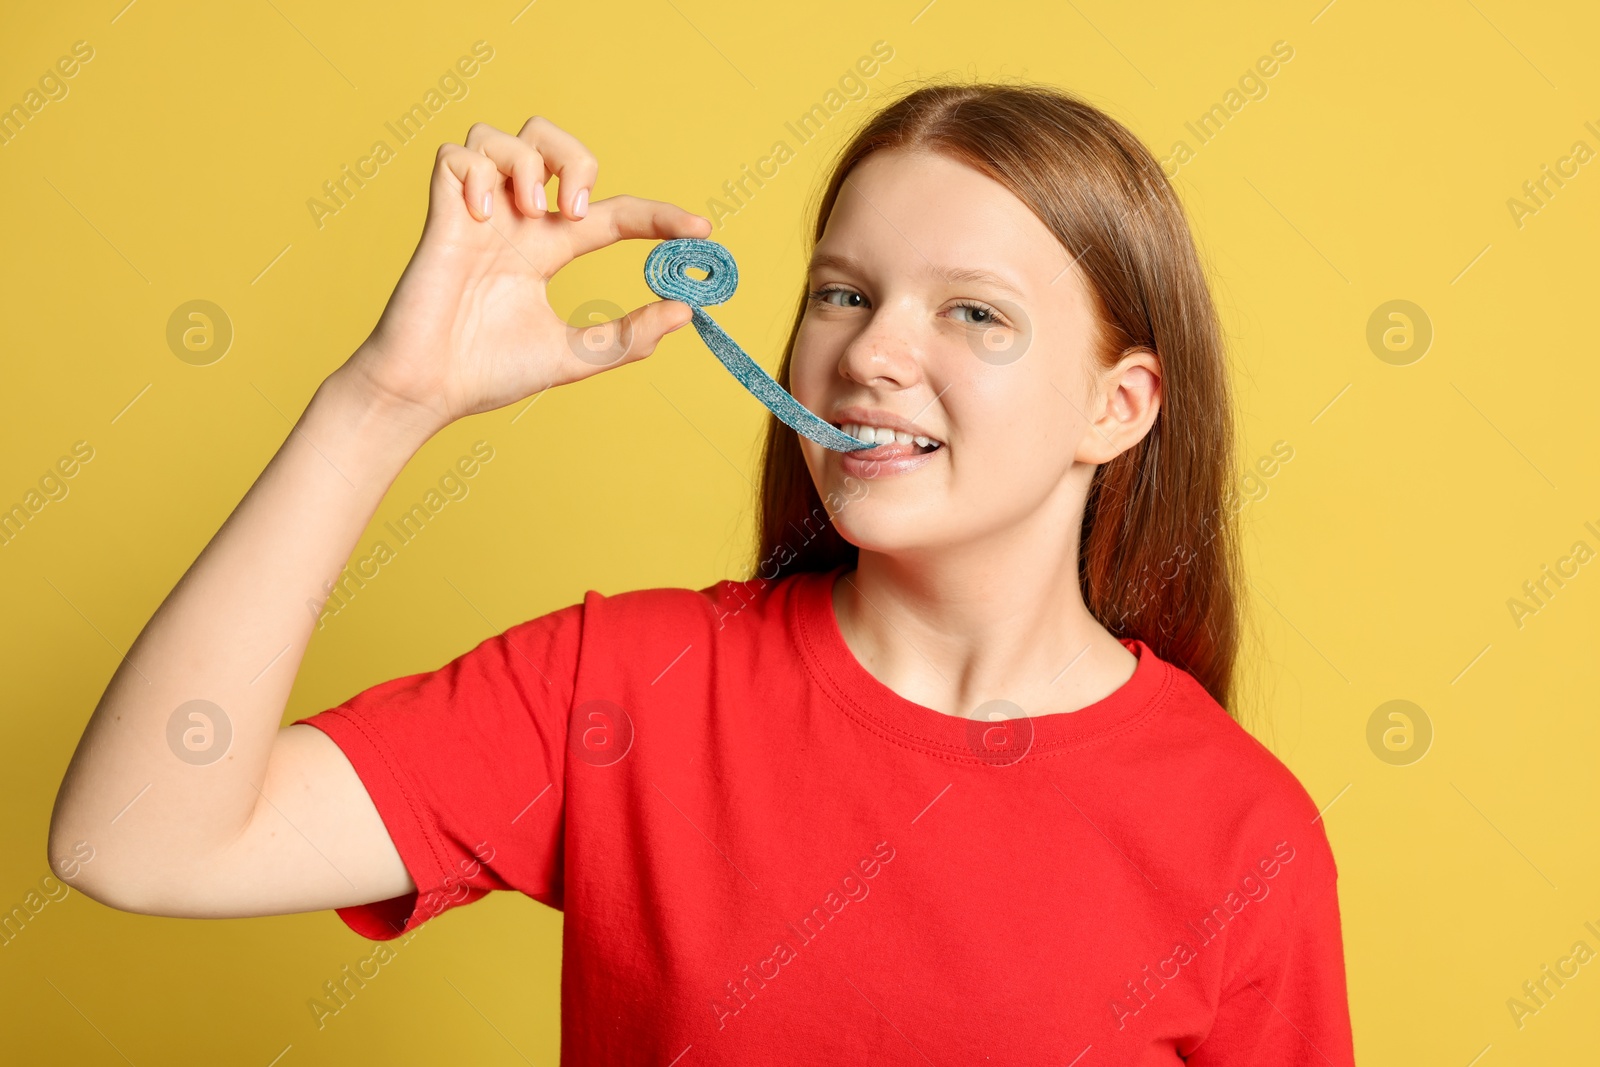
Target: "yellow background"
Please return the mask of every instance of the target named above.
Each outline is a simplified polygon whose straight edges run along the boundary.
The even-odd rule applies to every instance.
[[[1253,725],[1322,805],[1340,868],[1353,1029],[1362,1064],[1557,1064],[1592,1058],[1600,1015],[1600,963],[1592,962],[1519,1030],[1505,1002],[1600,922],[1595,645],[1600,564],[1588,564],[1519,629],[1506,603],[1580,539],[1600,550],[1595,412],[1594,264],[1600,165],[1591,161],[1519,228],[1506,202],[1600,124],[1593,46],[1600,21],[1580,4],[1310,2],[1140,5],[948,0],[828,7],[721,2],[372,4],[362,11],[295,0],[233,5],[108,2],[13,11],[0,38],[0,105],[19,99],[79,39],[95,55],[0,153],[5,374],[0,504],[16,502],[80,439],[95,456],[0,554],[5,742],[0,747],[0,910],[18,905],[46,874],[46,824],[62,770],[122,652],[262,470],[321,380],[366,336],[417,241],[434,151],[479,119],[513,131],[537,112],[578,135],[601,159],[597,198],[625,191],[708,211],[707,203],[881,38],[895,49],[865,101],[853,103],[713,236],[736,252],[744,283],[716,317],[771,369],[800,283],[806,210],[832,150],[897,81],[934,74],[1036,79],[1076,90],[1129,125],[1160,157],[1280,39],[1295,54],[1177,175],[1226,320],[1249,461],[1285,440],[1295,452],[1245,510],[1254,633],[1246,675]],[[387,678],[436,667],[486,636],[599,590],[706,585],[747,565],[756,443],[764,415],[688,330],[672,336],[647,363],[602,377],[452,426],[427,445],[395,485],[360,547],[482,438],[496,449],[470,488],[313,639],[285,721]],[[370,950],[329,912],[239,921],[182,921],[122,914],[75,893],[45,906],[0,952],[6,1056],[18,1062],[553,1063],[558,1049],[559,914],[503,893],[429,923],[320,1031],[306,1001]],[[305,204],[481,38],[495,58],[321,230]],[[565,270],[551,294],[559,312],[596,297],[632,307],[654,299],[640,276],[647,245],[627,242]],[[172,310],[192,298],[217,302],[235,326],[231,350],[209,367],[180,362],[164,340]],[[1367,746],[1368,717],[1390,699],[1414,701],[1433,723],[1433,746],[1419,762],[1390,766]],[[1365,341],[1369,315],[1394,298],[1420,305],[1435,330],[1426,356],[1403,367],[1380,361]]]

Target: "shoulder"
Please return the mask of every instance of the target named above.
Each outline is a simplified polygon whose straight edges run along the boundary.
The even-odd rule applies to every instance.
[[[1155,746],[1166,764],[1162,773],[1175,788],[1173,794],[1191,810],[1197,840],[1205,842],[1215,856],[1228,856],[1233,866],[1242,870],[1260,866],[1259,861],[1273,856],[1279,864],[1298,867],[1296,880],[1308,894],[1318,892],[1336,881],[1337,869],[1316,801],[1289,766],[1229,714],[1192,675],[1170,663],[1169,715],[1161,717],[1161,742]]]
[[[770,625],[783,626],[790,604],[808,575],[797,573],[770,580],[759,577],[744,579],[724,578],[704,586],[654,586],[608,594],[592,589],[586,592],[581,607],[586,640],[613,644],[697,637],[715,641],[734,634],[758,632]]]

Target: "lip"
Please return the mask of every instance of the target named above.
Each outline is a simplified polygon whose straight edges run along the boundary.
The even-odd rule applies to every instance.
[[[836,453],[841,468],[845,474],[863,478],[873,478],[910,472],[926,465],[942,455],[947,445],[928,453],[914,453],[906,451],[909,446],[894,443],[848,453]]]
[[[846,474],[864,478],[872,478],[909,472],[924,466],[938,457],[949,447],[948,443],[907,419],[882,409],[859,407],[846,407],[836,410],[831,421],[835,423],[856,423],[884,427],[909,434],[924,436],[940,442],[940,447],[925,453],[915,451],[915,444],[903,444],[897,441],[880,444],[873,448],[837,453],[841,467]]]

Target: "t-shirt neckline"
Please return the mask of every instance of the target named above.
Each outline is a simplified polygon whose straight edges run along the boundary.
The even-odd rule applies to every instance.
[[[988,723],[950,715],[906,699],[877,679],[854,657],[839,628],[832,601],[834,583],[850,564],[841,564],[828,571],[801,574],[791,604],[792,620],[802,656],[813,676],[845,713],[887,740],[959,762],[1002,765],[1041,758],[1109,740],[1144,723],[1162,707],[1173,686],[1175,668],[1158,657],[1140,638],[1118,639],[1138,660],[1134,673],[1123,685],[1102,699],[1077,710]]]

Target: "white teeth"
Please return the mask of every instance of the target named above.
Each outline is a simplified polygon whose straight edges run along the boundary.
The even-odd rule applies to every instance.
[[[935,440],[924,435],[915,435],[902,431],[856,423],[842,423],[838,426],[844,433],[862,440],[880,444],[898,443],[903,444],[915,442],[919,446],[926,447],[937,444]]]

